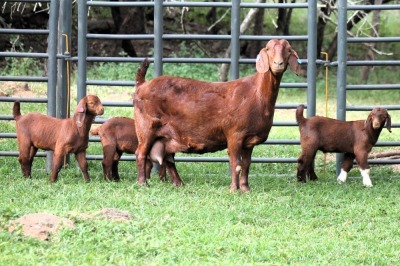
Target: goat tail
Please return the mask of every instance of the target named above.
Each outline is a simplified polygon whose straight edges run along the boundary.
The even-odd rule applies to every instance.
[[[20,102],[18,101],[16,101],[13,106],[13,116],[16,121],[20,118],[21,114],[20,109]]]
[[[304,110],[305,106],[303,105],[299,105],[296,110],[296,120],[298,124],[298,125],[302,125],[305,121],[305,119],[303,115]]]
[[[145,82],[145,78],[147,71],[148,68],[150,64],[149,60],[146,57],[143,62],[141,64],[136,74],[136,86],[138,86]]]

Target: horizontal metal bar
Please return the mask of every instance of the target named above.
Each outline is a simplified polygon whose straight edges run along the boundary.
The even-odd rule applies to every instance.
[[[225,40],[230,41],[232,37],[231,35],[223,35],[201,34],[163,34],[162,37],[165,40],[174,40],[178,39],[183,40]],[[141,40],[154,40],[154,34],[107,34],[89,33],[85,36],[89,39],[118,39]],[[280,39],[284,38],[290,41],[306,41],[309,37],[306,35],[296,35],[284,36],[278,35],[274,36],[268,35],[240,35],[239,38],[241,40],[253,40],[268,41],[272,39]]]
[[[0,97],[0,102],[14,102],[18,100],[20,102],[26,102],[43,103],[47,103],[47,98],[26,98],[20,97],[22,98],[16,97]]]
[[[16,133],[0,133],[0,138],[16,138]]]
[[[375,106],[346,106],[346,110],[351,111],[371,111]],[[378,107],[384,108],[388,110],[400,110],[400,105],[381,105]]]
[[[163,2],[163,7],[223,7],[228,8],[232,7],[232,2],[211,2],[207,1],[203,2],[185,2],[169,1],[167,2]],[[305,3],[240,3],[240,8],[307,8],[309,4]],[[108,7],[112,6],[117,7],[128,7],[133,6],[150,7],[154,7],[154,2],[150,1],[125,2],[88,1],[87,6],[99,6]]]
[[[228,163],[230,158],[226,157],[175,157],[175,162],[221,162]],[[297,158],[252,158],[251,162],[254,163],[297,163]],[[400,159],[371,159],[367,161],[371,164],[400,164]],[[17,157],[19,156],[19,152],[0,151],[0,156],[4,156]],[[132,156],[126,155],[122,155],[120,161],[136,161],[136,158],[133,154]],[[103,155],[86,155],[87,160],[103,160]],[[38,152],[34,157],[46,157],[46,152]]]
[[[47,29],[16,29],[4,28],[0,28],[0,34],[21,34],[38,35],[45,35],[49,34],[49,30]]]
[[[17,81],[34,82],[46,82],[48,81],[48,77],[42,77],[24,76],[0,76],[0,81]]]
[[[396,90],[400,89],[400,84],[355,84],[353,85],[348,85],[346,86],[346,90]]]
[[[0,57],[16,57],[33,58],[48,58],[48,53],[42,53],[18,52],[0,52]]]
[[[381,42],[400,42],[400,37],[348,37],[347,40],[348,43],[364,43]]]
[[[392,4],[385,4],[383,5],[347,5],[347,10],[393,10],[400,9],[400,5]]]
[[[359,60],[356,60],[352,61],[346,61],[347,66],[400,66],[400,60],[369,60],[371,61],[365,60],[366,61]],[[338,62],[336,61],[334,61],[326,65],[329,66],[333,66],[337,67],[338,66]]]
[[[132,101],[130,102],[118,102],[106,101],[102,101],[102,105],[105,106],[123,107],[133,107],[133,103]]]
[[[127,86],[132,87],[136,85],[136,82],[132,81],[121,81],[113,80],[115,81],[99,80],[87,80],[86,83],[86,85],[93,85],[116,86]]]

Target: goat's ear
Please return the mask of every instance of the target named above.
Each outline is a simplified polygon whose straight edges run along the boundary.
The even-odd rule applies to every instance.
[[[296,51],[292,50],[291,49],[292,54],[289,57],[289,58],[288,62],[291,69],[296,75],[300,75],[301,73],[301,66],[300,68],[301,61]]]
[[[268,56],[266,48],[262,48],[264,49],[261,49],[257,57],[256,62],[256,68],[258,73],[266,73],[269,69],[269,63]]]
[[[386,119],[386,126],[387,130],[391,133],[392,132],[391,129],[391,118],[389,114],[388,113],[388,117]]]
[[[84,101],[80,101],[78,105],[76,110],[77,110],[75,117],[75,121],[78,128],[82,127],[82,122],[84,121],[86,113],[86,102]]]
[[[366,129],[369,124],[371,124],[372,118],[372,113],[370,113],[365,121],[364,125],[364,129]]]

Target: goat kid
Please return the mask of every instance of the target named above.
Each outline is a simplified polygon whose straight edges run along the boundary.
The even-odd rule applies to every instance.
[[[91,133],[100,137],[103,149],[103,158],[102,162],[104,177],[105,180],[120,181],[118,169],[118,164],[121,157],[124,152],[127,153],[134,154],[138,146],[138,142],[136,134],[135,122],[132,118],[119,117],[115,117],[109,119],[103,124],[101,126],[91,130]],[[166,175],[166,168],[168,168],[172,181],[175,185],[179,176],[177,171],[173,164],[173,159],[171,156],[164,154],[164,146],[160,143],[156,144],[152,148],[151,152],[146,164],[146,178],[150,178],[150,172],[154,162],[161,164],[159,171],[159,176],[161,181],[165,181]]]
[[[275,39],[268,42],[265,48],[260,51],[256,61],[257,74],[228,82],[208,82],[185,78],[162,76],[146,82],[145,78],[148,62],[144,61],[138,71],[136,76],[137,86],[134,95],[134,109],[137,133],[139,144],[136,152],[138,169],[138,182],[145,185],[146,158],[155,142],[159,141],[164,145],[166,153],[173,154],[177,152],[192,153],[200,153],[213,152],[227,148],[232,172],[231,191],[249,191],[248,178],[251,156],[254,146],[266,140],[272,125],[275,105],[282,77],[288,66],[297,74],[300,74],[299,57],[286,39],[279,40]]]
[[[64,156],[69,153],[74,153],[85,180],[86,181],[90,180],[87,169],[86,152],[89,138],[88,134],[93,121],[97,115],[103,115],[104,109],[99,98],[94,95],[88,95],[80,100],[72,118],[64,119],[59,119],[38,113],[29,113],[25,115],[21,115],[19,101],[15,102],[13,108],[13,115],[16,122],[16,129],[19,151],[19,160],[22,172],[25,177],[31,177],[31,169],[34,157],[39,149],[54,151],[52,165],[52,171],[50,179],[51,183],[57,181],[58,173],[61,169]]]
[[[324,152],[333,152],[344,153],[344,159],[341,166],[341,172],[337,179],[340,182],[345,182],[347,178],[347,174],[353,166],[353,160],[355,159],[360,169],[363,180],[363,185],[369,187],[373,187],[370,177],[370,168],[368,162],[368,155],[373,147],[376,143],[385,124],[389,132],[391,132],[391,118],[386,109],[377,107],[372,110],[366,120],[350,121],[347,122],[334,119],[317,116],[306,119],[303,115],[304,105],[299,105],[296,111],[296,119],[299,126],[301,147],[302,149],[301,154],[298,159],[298,164],[297,177],[299,182],[306,182],[307,175],[312,180],[317,180],[317,176],[314,171],[314,166],[313,164],[317,150]]]

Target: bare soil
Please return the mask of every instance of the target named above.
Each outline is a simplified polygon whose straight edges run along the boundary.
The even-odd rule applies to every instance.
[[[8,227],[8,231],[13,232],[20,232],[24,235],[44,241],[50,240],[52,235],[65,228],[74,229],[76,228],[75,223],[70,219],[46,213],[36,213],[25,215],[15,220],[11,221],[11,225]],[[115,222],[127,222],[133,219],[133,216],[127,211],[110,208],[111,209],[103,209],[90,214],[82,213],[73,215],[77,218],[85,220],[90,219],[90,220],[97,219],[103,219]]]

